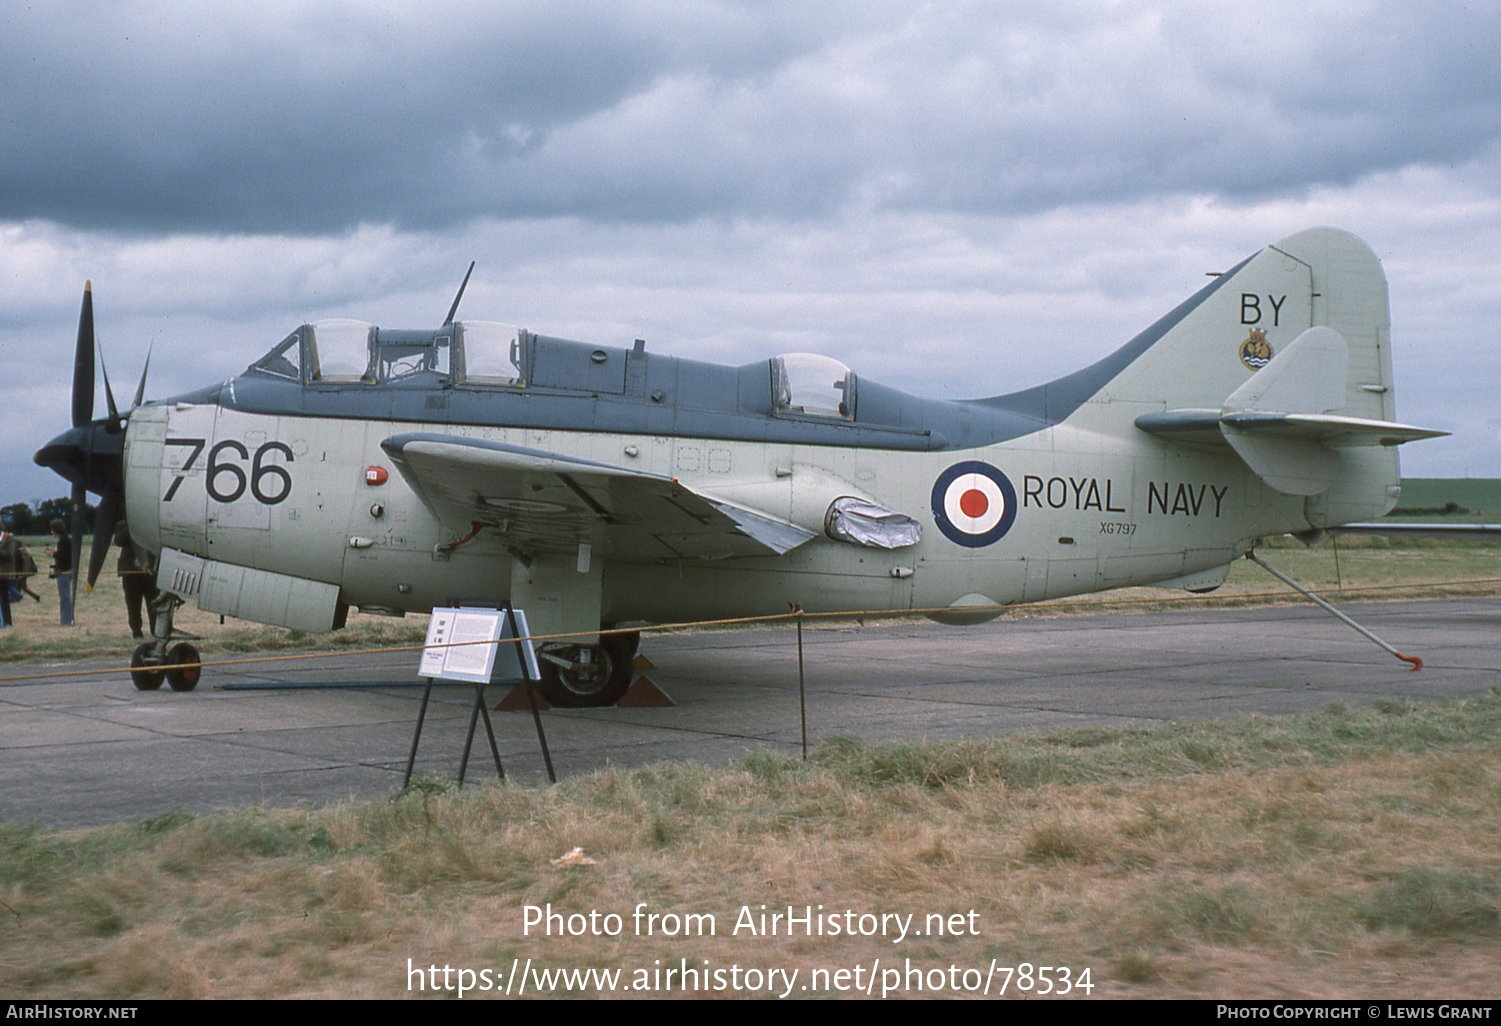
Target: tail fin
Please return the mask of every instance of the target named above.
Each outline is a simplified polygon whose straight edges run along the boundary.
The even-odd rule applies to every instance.
[[[1268,486],[1284,493],[1308,496],[1308,519],[1315,526],[1381,515],[1395,502],[1399,482],[1395,444],[1442,433],[1395,423],[1387,283],[1377,256],[1357,237],[1328,227],[1303,231],[1264,249],[1224,274],[1151,328],[1096,365],[1035,390],[1053,420],[1088,429],[1119,432],[1125,420],[1168,441],[1194,445],[1229,445]]]
[[[1388,420],[1394,416],[1389,343],[1390,322],[1385,276],[1374,253],[1357,237],[1334,229],[1320,228],[1301,232],[1264,249],[1224,273],[1161,320],[1098,363],[1033,391],[1047,393],[1050,419],[1090,402],[1142,406],[1137,412],[1216,408],[1309,327],[1326,326],[1340,333],[1351,347],[1348,378],[1342,409],[1351,416]]]

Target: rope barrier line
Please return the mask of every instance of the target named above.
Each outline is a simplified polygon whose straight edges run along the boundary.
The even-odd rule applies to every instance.
[[[446,648],[494,644],[486,639],[436,645],[416,644],[321,652],[293,653],[203,661],[191,663],[153,665],[149,667],[102,668],[0,677],[0,683],[131,672],[136,669],[148,669],[154,672],[195,667],[214,668],[277,662],[307,661],[353,655],[396,654]],[[529,641],[535,643],[584,637],[651,631],[660,631],[790,620],[801,614],[789,612],[761,616],[615,629],[542,635],[528,635],[518,639],[503,639],[507,642],[514,640]],[[842,616],[869,615],[874,614],[823,614]]]
[[[0,571],[0,578],[15,577],[27,578],[37,576],[47,576],[51,570],[40,568],[35,571],[28,572],[12,571]],[[113,570],[106,570],[101,572],[97,580],[103,580],[107,578],[120,578],[139,575],[153,574],[153,571],[133,571],[121,572]],[[76,572],[77,568],[66,572],[72,573]]]
[[[1025,606],[1038,609],[1084,609],[1110,606],[1203,604],[1230,599],[1234,601],[1285,598],[1291,593],[1278,591],[1226,596],[1195,595],[1081,600],[1002,605],[809,612],[798,608],[782,613],[579,632],[526,636],[517,640],[539,643],[589,637],[636,633],[663,633],[671,631],[823,619],[908,618],[934,614],[965,615],[1013,610]],[[414,644],[333,651],[276,654],[144,667],[102,668],[0,677],[0,683],[128,673],[137,668],[161,672],[174,669],[231,667],[264,663],[308,661],[356,655],[397,654],[492,643],[486,640],[430,645]],[[1452,588],[1501,583],[1501,577],[1455,581],[1376,585],[1332,590],[1332,594],[1346,597],[1370,593],[1437,588]]]

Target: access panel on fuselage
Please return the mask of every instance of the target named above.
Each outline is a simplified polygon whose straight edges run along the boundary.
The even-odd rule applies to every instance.
[[[257,414],[219,408],[209,436],[187,436],[204,446],[195,481],[183,484],[203,500],[206,547],[199,553],[214,559],[332,583],[338,582],[345,548],[344,521],[360,472],[357,441],[362,435],[361,422]]]

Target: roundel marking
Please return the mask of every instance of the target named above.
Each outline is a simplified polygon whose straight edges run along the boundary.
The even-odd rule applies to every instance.
[[[1009,531],[1015,520],[1017,509],[1016,493],[1009,479],[995,467],[980,461],[965,461],[952,466],[939,475],[932,490],[932,509],[935,522],[941,532],[953,542],[968,547],[982,547],[996,542]]]
[[[988,510],[990,503],[983,490],[976,488],[971,488],[963,492],[959,499],[959,506],[963,515],[972,518],[979,518],[984,516]]]

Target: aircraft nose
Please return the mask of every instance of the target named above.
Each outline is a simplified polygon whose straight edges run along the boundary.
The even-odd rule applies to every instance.
[[[33,459],[36,464],[53,471],[73,483],[81,483],[81,470],[85,461],[84,456],[85,443],[90,427],[86,425],[67,430],[50,441],[35,453]]]
[[[50,441],[33,455],[34,463],[53,471],[74,485],[81,485],[90,491],[101,493],[110,488],[118,488],[122,478],[123,434],[114,423],[107,420],[99,420],[68,429]]]

